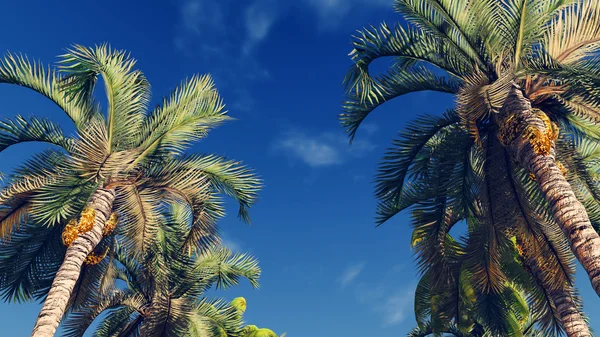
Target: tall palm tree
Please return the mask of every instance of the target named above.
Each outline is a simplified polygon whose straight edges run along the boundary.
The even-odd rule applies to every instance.
[[[468,149],[470,141],[484,153],[494,151],[493,156],[512,172],[523,170],[531,173],[545,202],[544,208],[558,225],[568,240],[571,249],[587,273],[594,289],[600,295],[600,238],[590,219],[595,221],[600,201],[592,170],[571,155],[587,151],[580,146],[600,138],[596,125],[600,120],[599,57],[597,52],[600,47],[600,4],[596,1],[562,0],[395,0],[395,9],[406,19],[406,24],[391,28],[384,23],[378,28],[367,29],[356,35],[352,57],[355,63],[346,77],[348,92],[341,121],[353,138],[362,121],[377,107],[388,100],[416,91],[435,91],[455,95],[457,104],[450,114],[440,125],[430,125],[432,134],[445,133],[444,129],[457,125],[470,133],[459,148]],[[408,168],[419,156],[421,147],[403,148],[397,142],[381,168],[377,195],[381,199],[380,224],[397,213],[411,172]],[[383,74],[371,75],[368,66],[380,57],[393,57],[396,63]],[[501,200],[490,201],[507,210],[497,210],[506,215],[528,209],[522,205],[503,205]],[[574,145],[560,159],[559,138]],[[516,195],[522,184],[512,178],[516,185],[510,186]],[[489,158],[484,156],[476,163],[483,166]],[[569,166],[567,162],[575,162],[578,166]],[[495,192],[487,186],[484,191]],[[571,171],[565,176],[565,167]]]
[[[103,313],[95,330],[95,336],[183,336],[211,336],[215,337],[228,336],[242,336],[242,314],[246,306],[245,298],[237,298],[230,304],[220,300],[210,300],[204,297],[205,292],[214,287],[224,289],[237,285],[241,278],[246,278],[253,287],[257,287],[260,270],[257,260],[245,254],[234,254],[227,248],[213,246],[204,252],[189,254],[183,247],[193,217],[188,207],[175,205],[157,232],[156,243],[152,244],[144,256],[137,256],[126,249],[116,249],[111,284],[107,291],[98,291],[96,297],[84,308],[68,314],[65,324],[65,335],[70,337],[81,336],[88,330],[93,320]],[[122,281],[125,285],[121,286],[115,281]]]
[[[52,69],[19,55],[9,54],[0,62],[0,82],[27,87],[45,96],[61,108],[74,123],[76,131],[73,136],[66,136],[58,124],[46,119],[16,117],[0,123],[0,151],[15,144],[34,141],[52,144],[52,148],[33,158],[16,170],[0,195],[0,232],[3,241],[2,248],[1,284],[5,298],[45,297],[45,302],[37,321],[32,336],[52,336],[67,307],[83,265],[99,263],[104,253],[94,249],[109,246],[114,237],[111,232],[118,221],[117,232],[128,238],[134,254],[143,254],[148,248],[156,231],[160,210],[166,201],[184,202],[191,207],[194,219],[184,245],[190,252],[217,239],[215,221],[224,211],[218,193],[231,196],[240,202],[239,217],[248,221],[247,209],[255,202],[260,183],[252,172],[237,162],[211,155],[184,155],[184,151],[194,142],[204,138],[212,128],[229,119],[210,76],[194,76],[184,82],[156,108],[148,112],[150,91],[148,82],[140,71],[134,69],[135,61],[124,52],[102,45],[92,48],[76,46],[63,55],[59,69]],[[93,95],[99,76],[103,80],[107,102],[104,114]],[[61,236],[67,250],[63,253],[57,246]],[[55,262],[57,256],[64,256],[63,264]]]
[[[398,200],[378,208],[382,217],[393,215],[411,206],[414,230],[412,242],[423,277],[417,288],[415,311],[419,325],[429,321],[434,329],[444,329],[450,321],[462,328],[471,324],[469,320],[463,321],[464,313],[475,309],[474,317],[498,335],[518,335],[518,317],[523,315],[513,311],[521,301],[514,291],[516,287],[526,294],[530,306],[536,314],[536,323],[549,335],[564,330],[568,336],[590,336],[573,284],[574,269],[572,255],[564,236],[548,211],[548,207],[536,183],[527,172],[512,165],[495,137],[484,133],[480,145],[471,139],[454,112],[441,116],[427,116],[410,123],[384,161],[384,166],[398,166],[399,162],[410,175]],[[574,161],[582,159],[560,140],[561,156],[570,167],[578,166]],[[462,239],[456,239],[450,232],[457,224],[466,223],[467,230]],[[578,179],[575,173],[570,173],[571,179]]]

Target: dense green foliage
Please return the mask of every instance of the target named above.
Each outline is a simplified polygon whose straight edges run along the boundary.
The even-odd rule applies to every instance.
[[[195,76],[185,81],[155,108],[149,111],[150,87],[143,74],[134,68],[135,62],[124,52],[103,45],[92,48],[76,46],[63,55],[58,69],[50,68],[19,55],[7,54],[0,64],[0,82],[22,86],[40,93],[60,107],[74,123],[76,130],[73,135],[65,135],[60,126],[48,119],[17,117],[0,122],[0,151],[23,142],[44,142],[52,145],[45,151],[32,157],[8,176],[0,193],[0,289],[5,300],[44,299],[66,252],[61,243],[61,232],[69,220],[77,217],[95,190],[102,187],[116,188],[114,210],[121,218],[114,234],[103,239],[97,247],[99,253],[112,249],[116,237],[127,238],[122,241],[131,254],[143,254],[153,241],[159,224],[160,213],[168,201],[183,203],[192,211],[193,219],[183,245],[190,253],[214,243],[218,239],[216,221],[224,213],[222,196],[227,195],[240,202],[240,218],[249,221],[247,209],[255,202],[261,182],[252,172],[238,162],[212,155],[183,154],[193,143],[205,137],[211,129],[228,120],[224,106],[209,76]],[[78,302],[79,293],[88,293],[93,283],[104,283],[108,263],[101,262],[98,266],[84,266],[72,300]],[[100,77],[103,83],[107,101],[104,111],[93,93]]]
[[[528,319],[530,306],[534,321],[544,334],[550,336],[561,331],[560,315],[550,294],[559,289],[569,291],[575,303],[579,303],[573,284],[574,262],[567,239],[553,218],[537,184],[500,144],[496,117],[513,85],[517,84],[536,110],[542,112],[561,133],[556,145],[556,160],[566,169],[565,176],[595,225],[600,223],[599,163],[600,79],[598,70],[600,39],[600,9],[597,1],[557,0],[395,0],[395,9],[407,22],[391,27],[386,24],[364,30],[355,36],[352,57],[355,63],[345,77],[348,90],[341,121],[352,139],[361,124],[374,109],[391,99],[418,91],[434,91],[456,95],[457,106],[440,116],[423,116],[409,124],[387,152],[379,169],[376,194],[380,201],[377,222],[381,225],[403,210],[411,208],[414,230],[412,243],[422,275],[416,294],[415,312],[420,328],[441,332],[453,327],[467,334],[478,322],[495,335],[521,336],[520,323]],[[372,74],[368,68],[375,59],[393,57],[394,63],[382,74]],[[468,226],[465,235],[457,238],[450,233],[453,228],[465,222]],[[525,262],[529,257],[539,272],[533,272]]]

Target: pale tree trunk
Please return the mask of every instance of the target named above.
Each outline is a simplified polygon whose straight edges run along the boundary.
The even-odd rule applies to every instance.
[[[557,286],[553,286],[546,270],[540,263],[541,261],[545,262],[543,258],[540,260],[539,252],[531,252],[531,249],[525,248],[528,246],[522,243],[522,240],[518,240],[523,250],[523,260],[525,267],[534,277],[538,283],[544,290],[552,303],[567,337],[592,337],[591,333],[577,302],[575,300],[572,288],[568,283],[561,284]]]
[[[585,321],[581,311],[579,311],[572,295],[572,292],[565,288],[554,291],[550,294],[552,299],[554,302],[557,312],[559,313],[561,322],[567,336],[570,337],[591,337],[592,335],[586,322]]]
[[[546,200],[551,208],[551,213],[557,223],[568,238],[572,251],[587,273],[594,289],[600,296],[600,237],[593,227],[584,207],[577,199],[570,185],[557,165],[555,159],[555,143],[547,151],[535,149],[526,135],[534,127],[541,135],[549,131],[545,122],[533,111],[529,100],[525,98],[518,87],[513,86],[497,118],[497,122],[501,128],[506,126],[510,116],[514,115],[519,119],[514,130],[514,137],[502,140],[512,158],[525,168],[532,172]]]
[[[561,276],[560,261],[551,253],[554,247],[545,247],[541,245],[553,243],[538,238],[539,232],[534,228],[538,214],[527,214],[527,208],[523,204],[524,200],[517,189],[508,155],[494,134],[487,142],[486,161],[484,172],[487,184],[488,202],[492,218],[496,221],[493,225],[498,226],[507,236],[516,238],[524,267],[548,295],[556,312],[559,316],[561,325],[568,337],[592,337],[578,305],[574,299],[572,289],[568,282],[568,275]],[[545,266],[539,264],[544,262]]]
[[[91,231],[82,234],[69,246],[66,252],[65,258],[54,279],[51,287],[37,320],[31,337],[53,337],[58,326],[67,308],[72,291],[80,275],[82,266],[87,256],[91,253],[101,240],[103,228],[111,213],[113,203],[115,198],[115,194],[114,190],[98,189],[92,196],[88,206],[96,210],[94,225]]]

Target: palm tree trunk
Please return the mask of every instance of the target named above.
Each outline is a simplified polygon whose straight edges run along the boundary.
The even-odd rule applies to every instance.
[[[532,252],[533,247],[529,247],[522,239],[518,239],[519,245],[521,249],[524,267],[531,273],[535,280],[544,290],[547,294],[560,320],[561,325],[564,330],[567,337],[592,337],[591,333],[577,302],[575,300],[573,291],[571,286],[566,283],[555,286],[552,285],[545,269],[540,263],[546,262],[539,259],[539,252]]]
[[[89,206],[96,210],[94,225],[93,229],[81,235],[71,244],[67,250],[65,258],[54,279],[52,285],[36,322],[31,337],[53,337],[67,307],[72,291],[80,274],[83,263],[87,256],[91,253],[101,240],[103,228],[112,211],[112,206],[115,198],[115,194],[114,190],[99,189],[92,196]]]
[[[559,276],[561,272],[558,266],[559,262],[553,255],[549,253],[551,247],[543,247],[544,244],[553,244],[537,237],[542,234],[537,232],[534,226],[536,214],[527,214],[527,208],[522,206],[524,196],[520,196],[513,175],[509,156],[497,138],[493,135],[488,141],[485,170],[486,178],[488,182],[490,211],[496,221],[495,225],[500,226],[507,236],[516,238],[524,268],[530,273],[533,278],[547,294],[553,308],[560,318],[560,322],[568,337],[591,337],[589,330],[577,303],[572,296],[572,290],[566,274],[564,277]],[[544,262],[545,266],[539,265]]]
[[[568,239],[573,252],[587,273],[595,291],[600,297],[600,237],[593,227],[584,207],[577,199],[570,185],[555,162],[555,147],[554,140],[550,140],[551,147],[539,146],[532,142],[531,134],[547,135],[549,130],[546,123],[533,111],[529,100],[525,98],[518,87],[513,86],[496,120],[501,130],[505,129],[504,135],[512,135],[501,140],[513,159],[525,168],[531,171],[535,177],[536,181],[551,209],[552,215]],[[511,125],[510,119],[517,122]]]
[[[556,309],[559,314],[561,322],[567,336],[570,337],[590,337],[592,336],[582,314],[578,309],[571,292],[563,288],[563,289],[551,292],[551,297],[554,302]]]

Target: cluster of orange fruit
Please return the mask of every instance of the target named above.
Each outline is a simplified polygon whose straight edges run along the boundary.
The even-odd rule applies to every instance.
[[[526,129],[523,135],[523,137],[527,139],[532,146],[536,154],[541,155],[549,155],[554,145],[554,143],[558,138],[559,134],[559,130],[556,124],[554,124],[546,114],[542,111],[538,109],[534,109],[533,111],[544,123],[546,131],[543,134],[537,127],[533,126]]]
[[[86,207],[83,211],[78,222],[74,219],[70,220],[63,230],[62,235],[62,243],[68,248],[78,236],[92,230],[95,222],[96,210],[91,207]],[[114,211],[106,222],[102,233],[104,237],[111,235],[118,223],[118,216]],[[85,264],[96,265],[107,255],[108,250],[101,255],[98,255],[93,252],[88,255],[85,260]]]
[[[104,253],[101,255],[97,255],[93,252],[88,255],[84,261],[85,264],[92,265],[96,265],[102,261],[106,256],[108,252],[108,249],[106,249]]]

